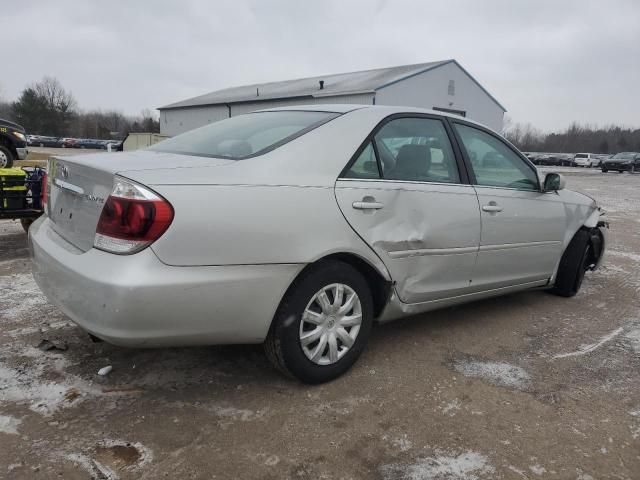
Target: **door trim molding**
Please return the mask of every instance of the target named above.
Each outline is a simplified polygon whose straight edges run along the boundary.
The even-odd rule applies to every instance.
[[[417,256],[431,256],[454,255],[474,253],[478,253],[478,246],[471,246],[469,247],[441,248],[413,249],[388,252],[389,257],[395,259],[412,257]]]
[[[509,243],[510,244],[485,245],[480,245],[479,252],[496,251],[511,249],[527,248],[532,247],[538,247],[560,245],[563,243],[560,241],[537,241],[535,242]]]

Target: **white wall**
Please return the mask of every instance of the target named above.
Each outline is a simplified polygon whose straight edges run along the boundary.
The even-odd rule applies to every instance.
[[[385,87],[380,89],[376,93],[376,105],[385,105],[410,106],[430,109],[437,107],[465,111],[466,117],[479,122],[499,132],[502,130],[504,112],[500,106],[494,101],[455,63],[450,63],[445,65]],[[455,89],[455,95],[449,95],[448,91],[450,79],[454,81]]]
[[[189,107],[160,111],[160,128],[162,134],[173,136],[228,117],[229,113],[228,106],[217,106]],[[231,104],[231,117],[257,110],[287,106],[315,104],[372,104],[374,94],[360,94],[309,98],[251,102]]]
[[[373,104],[373,94],[356,94],[354,95],[326,96],[310,98],[292,99],[253,102],[234,104],[231,105],[232,109],[232,116],[258,110],[278,107],[298,105],[327,104]]]
[[[191,107],[178,109],[164,110],[160,110],[160,130],[162,134],[172,136],[185,132],[228,117],[229,109],[224,105],[217,105],[213,106]]]

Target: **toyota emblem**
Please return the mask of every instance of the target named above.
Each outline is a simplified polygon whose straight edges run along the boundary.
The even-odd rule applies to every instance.
[[[69,175],[69,171],[67,167],[68,166],[63,165],[61,168],[61,171],[63,178],[67,179]]]

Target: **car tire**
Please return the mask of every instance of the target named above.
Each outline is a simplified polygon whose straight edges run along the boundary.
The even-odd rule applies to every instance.
[[[34,218],[21,218],[20,221],[22,227],[27,234],[29,229],[29,228],[31,225],[35,220]]]
[[[373,303],[371,291],[364,277],[353,267],[343,262],[332,260],[327,260],[311,266],[295,280],[285,295],[275,315],[268,335],[264,345],[267,357],[278,370],[305,383],[316,384],[333,380],[346,372],[357,360],[367,344],[373,322]],[[325,292],[329,314],[325,313],[325,308],[320,306],[318,295]],[[308,338],[320,336],[317,340],[303,346],[303,338],[306,334]],[[346,331],[353,343],[349,346],[342,339]],[[347,304],[352,294],[356,296],[351,310]],[[347,309],[343,314],[331,308],[337,308],[341,305]],[[361,319],[359,325],[347,325],[357,319],[358,313]],[[344,294],[338,298],[337,289],[342,284]],[[314,321],[303,320],[304,317]],[[313,360],[310,356],[319,357]]]
[[[586,263],[589,257],[591,247],[589,234],[587,230],[580,229],[575,235],[567,247],[561,259],[555,281],[554,285],[550,292],[556,295],[564,297],[574,297],[579,291],[587,269]]]
[[[607,173],[608,171],[608,169],[604,168],[601,169],[602,173]]]
[[[7,148],[1,145],[0,146],[0,168],[11,168],[13,165],[15,159],[11,151]]]

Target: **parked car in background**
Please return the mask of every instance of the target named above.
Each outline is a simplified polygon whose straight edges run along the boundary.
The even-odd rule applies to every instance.
[[[106,150],[106,144],[104,140],[90,139],[83,139],[75,141],[74,148],[89,149],[95,149]]]
[[[39,147],[60,147],[61,143],[61,139],[57,137],[45,136],[38,136],[36,140],[32,144]]]
[[[20,159],[26,159],[27,153],[27,140],[25,128],[13,122],[6,120],[0,119],[0,169],[5,168],[10,168],[15,160]]]
[[[73,148],[78,139],[73,138],[62,138],[60,142],[60,146],[63,148]]]
[[[282,371],[307,383],[321,383],[337,377],[350,368],[365,348],[374,321],[387,321],[455,304],[528,289],[544,288],[564,297],[576,295],[586,271],[598,267],[606,241],[603,214],[593,198],[564,189],[564,179],[555,172],[544,176],[504,138],[483,126],[458,116],[427,110],[377,106],[316,104],[250,113],[213,123],[140,150],[106,157],[102,155],[53,156],[49,161],[47,214],[31,226],[29,238],[36,281],[47,297],[84,330],[113,343],[128,346],[264,343],[267,356]],[[482,161],[490,151],[496,154],[488,166]]]
[[[586,167],[590,168],[591,167],[595,167],[600,165],[600,159],[596,155],[589,153],[577,153],[574,157],[574,162],[575,166]]]
[[[634,152],[620,152],[607,159],[602,162],[601,167],[602,172],[617,171],[620,173],[627,171],[630,173],[640,172],[640,153]]]
[[[562,163],[562,158],[556,154],[541,154],[537,159],[537,165],[546,166],[560,166]]]

